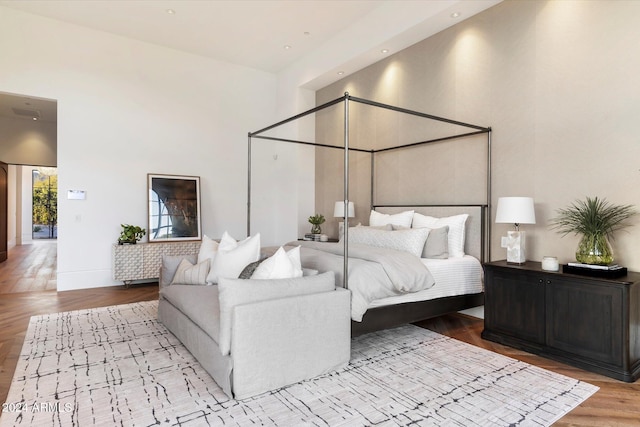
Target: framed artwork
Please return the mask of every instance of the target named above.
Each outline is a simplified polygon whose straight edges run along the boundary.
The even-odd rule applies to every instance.
[[[183,241],[196,240],[201,240],[200,195],[200,178],[196,176],[185,176],[154,174],[148,174],[148,208],[149,215],[148,234],[149,242]]]

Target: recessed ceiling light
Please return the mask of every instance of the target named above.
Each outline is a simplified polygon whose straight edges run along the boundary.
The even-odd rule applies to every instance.
[[[171,9],[166,9],[166,13],[172,15],[176,13],[175,10]]]
[[[344,71],[338,71],[337,74],[339,75],[343,75],[344,73]]]
[[[381,53],[385,54],[389,52],[389,50],[387,49],[383,49],[382,48]]]
[[[459,12],[455,12],[450,15],[452,19],[453,18],[457,18],[461,16],[461,13]]]
[[[35,121],[36,121],[39,119],[36,117],[31,118]]]
[[[291,46],[290,45],[286,45],[285,44],[284,49],[287,50],[291,49]]]

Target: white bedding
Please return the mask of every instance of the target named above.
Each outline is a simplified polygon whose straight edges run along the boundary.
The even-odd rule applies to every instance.
[[[373,301],[369,304],[369,308],[411,302],[422,301],[444,297],[468,294],[475,294],[483,291],[483,270],[480,262],[474,257],[467,255],[463,257],[444,259],[420,259],[427,267],[435,280],[435,285],[428,289],[416,292],[380,299]]]

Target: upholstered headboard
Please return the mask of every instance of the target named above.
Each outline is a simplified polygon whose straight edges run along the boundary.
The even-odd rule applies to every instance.
[[[404,206],[396,205],[377,205],[372,208],[378,212],[388,214],[393,214],[409,210],[413,210],[418,213],[439,218],[468,213],[469,216],[466,222],[465,235],[465,253],[471,255],[484,262],[486,254],[488,240],[487,236],[486,215],[487,208],[486,205],[440,205],[436,206],[424,205],[408,205]]]

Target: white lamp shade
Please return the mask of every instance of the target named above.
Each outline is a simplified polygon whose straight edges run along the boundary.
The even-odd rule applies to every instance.
[[[533,199],[529,197],[502,197],[498,199],[495,223],[527,224],[536,224],[534,205]]]
[[[334,211],[334,217],[339,217],[344,218],[344,201],[337,201],[335,202]],[[348,202],[348,217],[354,217],[355,215],[354,203],[352,202]]]

